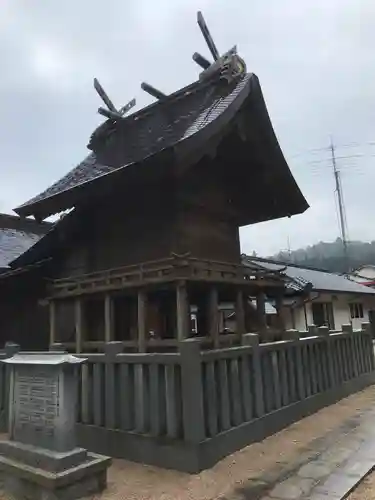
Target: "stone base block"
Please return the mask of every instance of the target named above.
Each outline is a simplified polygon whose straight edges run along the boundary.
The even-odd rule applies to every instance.
[[[0,454],[12,460],[40,469],[51,472],[58,472],[75,467],[87,460],[87,451],[82,448],[76,448],[67,452],[58,452],[15,441],[0,441]]]
[[[111,463],[111,459],[103,456],[92,453],[87,453],[85,462],[70,468],[59,472],[52,472],[44,470],[4,456],[0,456],[0,470],[4,475],[4,493],[9,500],[74,500],[86,496],[101,492],[106,488],[107,478],[107,470]]]

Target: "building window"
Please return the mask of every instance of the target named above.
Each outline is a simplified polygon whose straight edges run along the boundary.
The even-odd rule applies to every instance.
[[[363,307],[362,303],[351,303],[349,304],[350,310],[350,314],[352,319],[359,318],[363,318],[364,316],[363,311]]]
[[[317,326],[327,326],[330,330],[334,330],[335,326],[334,318],[333,309],[332,303],[328,302],[313,302],[312,305],[313,323]]]
[[[191,324],[191,333],[193,336],[198,334],[197,317],[198,316],[194,313],[192,314],[190,314]]]

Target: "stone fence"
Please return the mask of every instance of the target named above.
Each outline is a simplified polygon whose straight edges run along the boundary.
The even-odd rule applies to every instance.
[[[363,324],[362,330],[353,332],[350,325],[343,325],[341,332],[332,333],[325,327],[310,327],[310,337],[300,338],[299,332],[292,330],[287,332],[288,341],[260,344],[257,334],[244,334],[242,346],[202,352],[199,340],[189,339],[181,342],[178,353],[124,353],[121,342],[108,343],[104,354],[81,354],[87,361],[81,368],[79,375],[79,406],[77,410],[78,437],[81,445],[93,451],[109,455],[194,473],[211,466],[225,456],[253,442],[258,441],[309,414],[373,383],[375,379],[375,366],[371,330],[369,324]],[[0,406],[4,426],[6,422],[8,375],[5,367],[0,365]],[[3,357],[12,355],[4,352]]]

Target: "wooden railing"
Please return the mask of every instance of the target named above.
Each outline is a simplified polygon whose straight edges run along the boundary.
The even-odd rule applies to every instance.
[[[150,352],[173,349],[174,350],[178,350],[181,342],[174,338],[150,338],[145,341],[146,351]],[[88,353],[95,352],[104,353],[108,343],[105,340],[97,341],[82,341],[82,352]],[[220,347],[226,347],[240,344],[241,340],[241,335],[237,333],[227,333],[219,335],[217,340]],[[124,351],[137,351],[139,346],[138,340],[126,340],[122,341],[116,341],[117,344],[122,346]],[[193,338],[198,341],[203,349],[213,348],[214,338],[207,336],[196,337]],[[59,348],[63,348],[70,352],[76,352],[76,342],[58,342]],[[283,333],[279,332],[280,336]]]
[[[243,284],[252,283],[277,286],[281,284],[277,274],[271,271],[261,270],[255,270],[243,265],[223,262],[199,259],[187,256],[188,257],[173,257],[110,269],[53,280],[49,287],[50,295],[56,298],[83,294],[95,293],[99,291],[116,290],[148,283],[153,283],[173,281],[177,279],[185,279],[197,281],[227,282]]]

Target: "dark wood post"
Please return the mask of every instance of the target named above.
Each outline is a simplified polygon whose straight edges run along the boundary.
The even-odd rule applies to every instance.
[[[240,290],[237,290],[236,301],[236,317],[237,331],[240,335],[241,336],[245,334],[245,320],[244,299],[244,295],[242,289],[238,289]]]
[[[81,297],[77,297],[75,300],[75,331],[76,349],[76,353],[82,353],[83,338],[84,334],[83,329],[84,325],[83,318],[83,312],[82,301]]]
[[[139,290],[138,293],[137,321],[138,327],[138,352],[145,352],[146,348],[146,320],[147,310],[146,312],[147,304],[147,299],[146,294],[143,290]]]
[[[256,297],[257,313],[260,325],[259,324],[260,328],[261,331],[266,329],[267,325],[266,319],[265,302],[265,293],[262,291],[258,292],[258,293]]]
[[[109,342],[113,340],[113,305],[112,298],[110,294],[106,294],[105,297],[104,307],[105,323],[105,342]]]
[[[219,314],[218,307],[219,303],[218,296],[218,291],[216,287],[212,287],[209,292],[208,316],[209,318],[209,334],[213,342],[215,348],[219,348]]]
[[[49,342],[50,346],[56,342],[56,302],[52,299],[49,303],[49,327],[50,331]]]
[[[177,318],[177,338],[180,342],[185,339],[189,336],[190,314],[190,308],[188,303],[187,288],[185,281],[181,281],[177,283],[176,296]]]
[[[278,327],[281,330],[285,330],[285,328],[284,321],[282,316],[283,300],[283,293],[282,291],[278,291],[275,300],[275,304],[277,313],[277,317]]]

